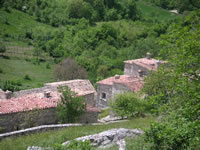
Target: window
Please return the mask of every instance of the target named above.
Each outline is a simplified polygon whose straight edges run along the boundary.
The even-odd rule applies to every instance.
[[[102,94],[101,98],[104,99],[106,99],[106,93],[102,93]]]

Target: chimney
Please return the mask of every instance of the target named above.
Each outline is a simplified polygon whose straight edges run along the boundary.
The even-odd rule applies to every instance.
[[[120,75],[115,75],[115,79],[120,79]]]
[[[49,91],[45,91],[44,94],[45,99],[46,98],[50,98],[51,97],[50,93],[52,92]]]
[[[12,94],[12,92],[7,90],[5,93],[5,97],[6,99],[10,99]]]
[[[158,68],[159,67],[161,63],[160,60],[156,60],[155,67]]]
[[[138,73],[139,77],[143,77],[143,71],[142,70],[138,70]]]
[[[149,59],[151,59],[151,53],[147,52],[146,54],[146,58]]]

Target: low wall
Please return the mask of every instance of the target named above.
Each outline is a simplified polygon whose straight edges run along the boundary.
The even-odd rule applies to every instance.
[[[1,140],[7,137],[16,136],[30,134],[32,133],[46,131],[51,130],[64,128],[68,127],[81,126],[84,124],[55,124],[53,125],[45,125],[34,127],[21,130],[10,132],[5,133],[1,134],[0,135],[0,140]]]

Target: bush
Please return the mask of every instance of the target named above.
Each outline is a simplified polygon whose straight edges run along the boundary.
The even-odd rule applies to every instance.
[[[6,46],[2,43],[4,42],[0,42],[0,53],[4,53],[6,50]]]
[[[24,76],[25,81],[26,80],[31,80],[30,76],[27,74]]]
[[[147,103],[146,101],[139,98],[133,93],[123,93],[118,95],[112,100],[111,107],[114,112],[118,115],[122,117],[128,116],[126,117],[141,116],[141,115],[143,116],[147,109]]]
[[[0,67],[0,73],[3,73],[3,71]]]
[[[47,64],[46,65],[46,69],[51,69],[51,67],[49,63]]]
[[[19,81],[14,81],[8,80],[4,82],[2,88],[4,91],[8,90],[14,92],[15,91],[19,91],[20,89],[19,85],[20,86],[22,86],[21,82]]]
[[[77,94],[73,92],[67,87],[59,87],[59,92],[63,93],[62,94],[61,96],[61,100],[62,101],[58,102],[57,113],[57,115],[61,123],[72,123],[76,121],[79,117],[86,109],[85,99],[83,97],[75,95]]]

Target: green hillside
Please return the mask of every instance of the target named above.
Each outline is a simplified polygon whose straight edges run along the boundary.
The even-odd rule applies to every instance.
[[[73,58],[83,67],[88,71],[88,76],[94,85],[99,80],[117,74],[121,74],[123,70],[123,60],[143,57],[148,50],[156,57],[160,47],[155,43],[160,36],[160,34],[166,33],[167,27],[163,22],[168,22],[178,17],[161,8],[156,7],[151,4],[141,0],[136,3],[142,18],[136,21],[128,19],[101,21],[91,24],[86,21],[79,19],[72,24],[61,25],[56,28],[50,25],[36,21],[42,19],[38,18],[36,14],[31,15],[10,7],[8,12],[4,8],[0,8],[0,39],[6,47],[6,52],[1,54],[0,59],[0,81],[2,86],[8,81],[20,82],[21,84],[19,88],[22,89],[37,87],[41,86],[46,82],[54,81],[53,72],[55,64],[67,57]],[[63,8],[65,1],[56,1],[56,9],[64,10]],[[29,75],[31,79],[28,81],[23,79],[25,75]],[[62,12],[56,11],[58,17],[62,19],[61,13]],[[52,66],[48,69],[44,67],[49,65]],[[41,16],[43,10],[41,10],[40,15]],[[70,20],[72,23],[73,19]]]

